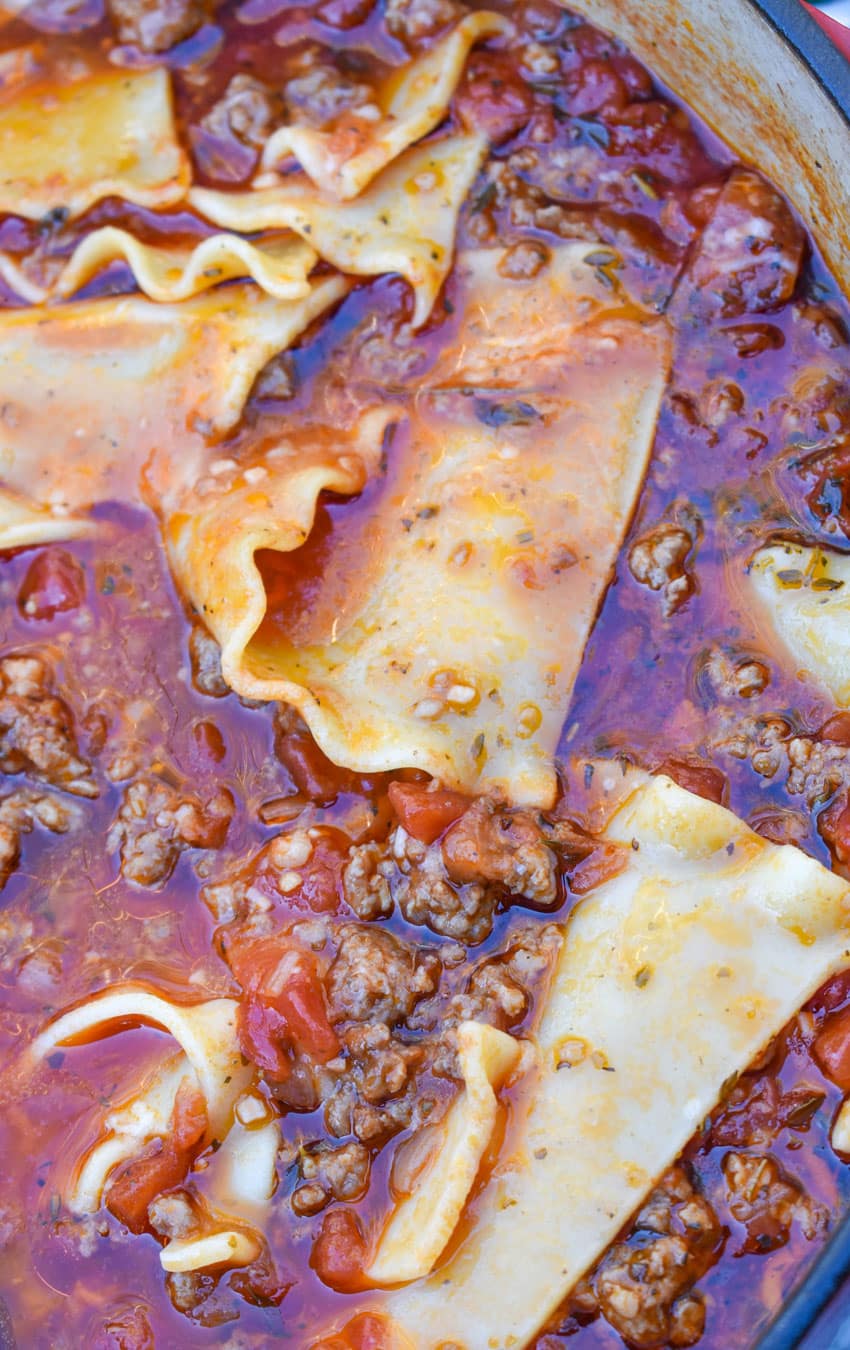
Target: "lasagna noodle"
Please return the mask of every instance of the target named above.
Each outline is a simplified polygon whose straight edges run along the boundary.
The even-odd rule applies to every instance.
[[[220,288],[176,306],[158,305],[136,297],[69,304],[52,310],[7,311],[0,321],[0,489],[0,547],[7,548],[72,536],[90,527],[81,512],[108,499],[138,500],[140,473],[145,470],[148,489],[156,503],[183,481],[197,482],[208,451],[206,438],[227,432],[238,420],[256,375],[273,355],[290,345],[306,326],[346,293],[346,281],[334,276],[315,283],[306,299],[287,302],[272,300],[250,285]]]
[[[473,326],[459,319],[456,371],[464,392],[441,388],[447,368],[434,371],[435,388],[421,390],[409,416],[391,408],[376,419],[371,449],[361,423],[356,458],[340,436],[336,458],[291,448],[270,465],[264,485],[243,486],[209,506],[183,507],[169,535],[174,570],[221,644],[224,678],[245,697],[283,700],[298,707],[324,751],[337,763],[365,772],[415,766],[462,790],[501,792],[517,803],[551,805],[555,795],[554,752],[582,652],[645,471],[669,360],[669,336],[664,320],[624,311],[584,259],[588,244],[558,248],[553,263],[532,282],[507,282],[499,274],[500,250],[460,260],[457,305],[471,312],[492,311],[513,335],[516,370],[523,375],[526,332],[535,352],[536,389],[472,388],[465,383],[466,364],[487,378],[476,357],[462,355]],[[362,524],[357,566],[341,591],[332,556],[296,632],[266,612],[266,594],[253,556],[260,549],[293,550],[308,538],[319,492],[356,493],[381,461],[380,432],[393,417],[398,421],[386,475]],[[558,339],[544,352],[539,335],[548,323]]]
[[[413,325],[418,328],[425,322],[451,266],[458,214],[486,154],[486,142],[478,135],[454,135],[410,149],[384,171],[357,200],[344,205],[315,187],[306,174],[294,174],[275,186],[243,192],[226,192],[194,187],[189,194],[190,205],[214,225],[244,233],[265,230],[291,229],[306,239],[323,259],[344,272],[365,276],[398,273],[409,282],[415,293]]]
[[[139,289],[153,300],[172,303],[188,298],[233,278],[250,278],[267,294],[280,299],[302,299],[310,294],[309,274],[317,260],[317,253],[292,231],[251,241],[232,234],[216,234],[197,243],[157,245],[143,243],[130,232],[109,225],[85,235],[53,281],[44,285],[32,275],[32,269],[0,251],[0,275],[21,297],[31,303],[41,303],[51,298],[69,298],[108,265],[119,260],[130,266]]]
[[[177,203],[184,197],[190,182],[188,159],[178,143],[173,116],[169,73],[159,66],[148,70],[82,69],[76,61],[72,70],[47,69],[37,64],[31,77],[0,94],[0,210],[35,220],[57,209],[76,217],[100,199],[113,195],[139,205],[160,209]]]
[[[310,179],[324,191],[344,201],[357,196],[386,165],[444,120],[471,47],[482,39],[511,32],[511,23],[495,12],[481,11],[466,15],[446,37],[387,78],[379,88],[368,111],[378,117],[347,113],[332,128],[320,129],[295,124],[282,127],[271,136],[264,147],[260,168],[271,170],[285,157],[294,156]]]
[[[812,993],[848,959],[850,896],[846,883],[793,847],[779,847],[757,836],[725,809],[694,796],[662,776],[643,783],[635,774],[603,837],[628,849],[626,870],[588,896],[573,914],[538,1035],[538,1069],[533,1072],[493,1172],[471,1212],[469,1237],[433,1275],[389,1295],[381,1306],[418,1348],[457,1343],[466,1350],[490,1350],[529,1343],[579,1278],[595,1263],[714,1106],[729,1076],[744,1070]],[[623,792],[619,765],[610,776]]]
[[[394,1209],[382,1234],[377,1250],[365,1274],[375,1284],[396,1284],[429,1274],[456,1227],[496,1127],[499,1111],[496,1093],[517,1065],[521,1052],[520,1043],[514,1038],[486,1024],[466,1020],[457,1029],[458,1059],[465,1085],[438,1125],[424,1127],[434,1132],[434,1152],[423,1171],[416,1176],[411,1190]]]
[[[840,707],[850,707],[850,557],[827,549],[807,547],[788,542],[783,542],[759,551],[749,566],[749,584],[758,608],[768,621],[774,644],[782,659],[791,658],[797,670],[828,691]]]

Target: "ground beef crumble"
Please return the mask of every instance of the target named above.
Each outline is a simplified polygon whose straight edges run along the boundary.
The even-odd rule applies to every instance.
[[[330,1021],[335,1022],[352,1021],[360,1023],[379,1021],[391,1026],[408,1017],[419,1000],[435,991],[439,982],[440,968],[439,958],[433,951],[420,954],[386,930],[349,925],[342,929],[336,956],[326,976]]]
[[[25,773],[31,777],[79,796],[95,798],[98,792],[91,765],[79,754],[72,713],[67,703],[55,694],[50,669],[46,661],[36,655],[10,655],[0,659],[0,771],[7,774]]]
[[[705,1318],[704,1304],[692,1288],[716,1259],[723,1234],[714,1210],[696,1189],[685,1167],[676,1165],[666,1174],[640,1211],[626,1240],[613,1244],[594,1271],[577,1285],[569,1301],[565,1330],[600,1313],[628,1344],[642,1350],[656,1350],[661,1346],[684,1347],[695,1345],[701,1336]]]
[[[126,788],[117,814],[107,836],[107,849],[120,851],[121,872],[125,879],[143,887],[154,888],[163,885],[173,871],[181,853],[189,848],[212,849],[220,847],[225,839],[234,808],[233,800],[227,789],[220,789],[205,802],[161,779],[151,775],[138,778]]]
[[[20,789],[0,799],[0,890],[4,885],[20,860],[21,837],[32,832],[36,825],[55,834],[65,834],[79,822],[79,812],[74,806],[46,793],[40,793],[30,789]]]
[[[212,0],[107,0],[107,7],[119,41],[136,46],[146,53],[160,53],[166,51],[195,32],[211,16],[213,9]]]
[[[723,1159],[723,1171],[726,1182],[727,1200],[731,1214],[747,1231],[741,1252],[767,1252],[788,1242],[793,1224],[797,1224],[809,1241],[828,1226],[828,1212],[804,1192],[799,1184],[785,1173],[770,1155],[751,1153],[731,1152]]]

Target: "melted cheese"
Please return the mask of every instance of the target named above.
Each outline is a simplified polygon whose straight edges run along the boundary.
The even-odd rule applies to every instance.
[[[344,272],[368,276],[397,272],[409,281],[415,292],[414,328],[424,324],[451,266],[458,213],[486,154],[486,141],[474,135],[455,135],[412,148],[387,168],[358,199],[343,206],[331,196],[321,193],[304,173],[289,176],[278,186],[236,193],[196,188],[189,193],[190,204],[204,217],[220,227],[246,233],[261,230],[292,229],[305,238],[325,260]]]
[[[749,571],[750,586],[760,608],[768,618],[782,656],[791,658],[799,671],[827,690],[841,707],[850,706],[850,557],[833,551],[784,542],[759,551],[752,560]]]
[[[271,136],[264,147],[260,168],[271,170],[285,157],[294,156],[310,179],[325,192],[345,201],[358,195],[378,173],[407,148],[426,135],[444,119],[463,70],[471,46],[485,38],[510,33],[512,25],[495,12],[481,11],[465,16],[445,38],[388,77],[376,91],[374,104],[370,104],[366,115],[356,110],[341,117],[333,127],[320,129],[294,124],[282,127]],[[254,186],[267,186],[267,180],[260,178]]]
[[[636,774],[625,785],[626,800],[610,822],[603,837],[628,849],[627,868],[583,900],[568,923],[562,954],[538,1034],[539,1060],[489,1182],[473,1208],[469,1236],[433,1275],[390,1295],[382,1306],[417,1347],[457,1344],[467,1350],[496,1350],[528,1343],[583,1273],[597,1260],[715,1105],[729,1076],[745,1069],[809,996],[850,957],[850,893],[845,882],[792,847],[778,847],[758,837],[725,809],[689,794],[662,776],[645,782]]]
[[[287,701],[299,708],[325,752],[336,762],[366,772],[414,765],[461,789],[502,792],[518,803],[552,804],[556,786],[553,756],[582,652],[645,470],[670,357],[666,323],[624,306],[583,259],[591,246],[576,243],[557,250],[552,265],[531,282],[509,282],[499,276],[500,251],[460,260],[457,339],[407,417],[391,407],[360,424],[355,442],[336,436],[334,453],[302,441],[277,449],[261,483],[223,483],[216,501],[180,512],[169,534],[172,560],[184,587],[220,642],[225,679],[244,696]],[[386,422],[398,421],[387,476],[363,525],[357,567],[341,596],[331,559],[294,636],[264,617],[267,599],[253,557],[258,548],[291,551],[309,535],[319,492],[357,493],[379,467]],[[534,368],[536,386],[511,385],[503,351],[491,359],[489,327],[478,337],[480,312],[497,314],[500,330],[513,334],[512,365],[520,377]],[[525,357],[526,335],[535,359]],[[464,392],[444,387],[456,379]]]
[[[140,472],[145,468],[149,491],[157,503],[180,482],[196,482],[208,452],[206,439],[235,425],[259,370],[348,289],[343,279],[331,277],[316,283],[304,300],[283,302],[264,296],[252,285],[221,288],[172,307],[133,297],[70,304],[49,310],[6,311],[0,320],[0,482],[5,491],[0,501],[0,536],[8,546],[70,536],[90,527],[78,514],[92,504],[109,499],[138,500]],[[14,493],[39,493],[39,502],[20,501]]]
[[[375,1255],[365,1273],[372,1283],[389,1285],[401,1283],[429,1274],[456,1227],[493,1134],[500,1108],[495,1093],[512,1071],[520,1058],[519,1041],[483,1023],[463,1022],[457,1030],[458,1057],[465,1085],[437,1129],[439,1136],[434,1153],[425,1171],[416,1177],[414,1190],[398,1204],[381,1236]]]
[[[53,281],[44,285],[32,276],[31,271],[10,256],[0,253],[0,275],[22,298],[32,303],[71,296],[115,260],[128,263],[140,290],[155,301],[177,302],[233,278],[251,278],[267,294],[282,299],[302,299],[310,294],[308,276],[318,256],[306,242],[289,232],[252,241],[228,234],[217,234],[196,244],[153,245],[142,243],[127,231],[114,227],[103,227],[84,237]]]
[[[162,66],[140,71],[90,68],[70,61],[51,70],[35,62],[29,77],[0,92],[0,210],[37,220],[50,210],[63,210],[75,217],[106,196],[114,196],[154,209],[172,205],[184,198],[190,179],[188,160],[178,143],[173,117],[169,74]]]

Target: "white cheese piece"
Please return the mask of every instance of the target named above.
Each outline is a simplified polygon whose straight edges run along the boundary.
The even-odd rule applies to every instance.
[[[806,547],[784,541],[759,551],[750,564],[749,579],[753,594],[770,623],[783,656],[790,656],[797,670],[828,691],[841,707],[850,706],[850,556],[829,549]]]
[[[850,959],[850,892],[846,883],[793,847],[779,847],[757,836],[725,809],[687,793],[663,776],[645,782],[636,774],[624,783],[625,800],[603,835],[628,849],[625,870],[584,898],[572,916],[538,1036],[539,1060],[488,1183],[468,1214],[469,1236],[434,1274],[369,1304],[383,1309],[418,1348],[455,1344],[467,1350],[504,1350],[529,1343],[579,1278],[595,1263],[716,1104],[724,1082],[747,1067],[820,984]]]
[[[269,137],[262,152],[261,170],[274,169],[285,156],[294,155],[309,178],[324,191],[344,201],[358,195],[381,170],[411,145],[432,131],[446,116],[471,47],[482,39],[512,32],[512,24],[496,12],[480,11],[466,15],[445,38],[398,70],[392,71],[375,92],[375,100],[365,109],[348,111],[330,127],[319,129],[294,123],[280,128]],[[274,175],[257,178],[255,188],[277,182]]]

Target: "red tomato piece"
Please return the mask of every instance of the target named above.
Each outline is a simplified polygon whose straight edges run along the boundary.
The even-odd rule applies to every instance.
[[[813,1054],[826,1076],[845,1092],[850,1091],[850,1006],[828,1018],[813,1045]]]
[[[170,1136],[156,1140],[146,1152],[123,1167],[109,1187],[105,1200],[107,1208],[132,1232],[137,1234],[145,1231],[148,1225],[147,1211],[150,1204],[158,1195],[181,1184],[191,1167],[207,1127],[206,1107],[202,1094],[190,1080],[184,1079],[178,1091],[172,1116]]]
[[[389,799],[402,827],[413,837],[427,845],[434,842],[463,815],[470,805],[470,799],[459,792],[447,790],[430,791],[424,784],[393,782],[389,788]]]
[[[38,620],[51,619],[58,613],[76,609],[82,602],[85,595],[85,577],[82,566],[74,557],[64,550],[56,548],[47,548],[36,555],[29,567],[22,583],[18,598],[18,606],[25,617]]]
[[[339,1041],[328,1019],[322,980],[315,957],[294,945],[284,934],[235,946],[229,954],[230,965],[246,993],[239,1010],[238,1033],[245,1054],[265,1072],[282,1080],[288,1076],[292,1055],[306,1055],[315,1062],[325,1063],[340,1053]]]
[[[353,1292],[363,1287],[363,1271],[368,1259],[368,1247],[356,1214],[350,1209],[337,1208],[326,1211],[320,1231],[314,1243],[309,1263],[324,1283],[338,1292]]]

